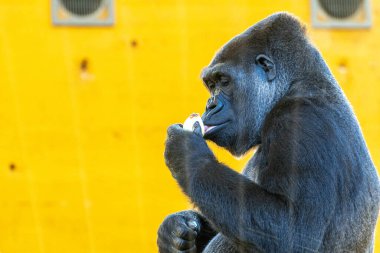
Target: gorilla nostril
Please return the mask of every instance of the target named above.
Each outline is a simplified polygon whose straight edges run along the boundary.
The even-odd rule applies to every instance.
[[[201,118],[203,119],[206,120],[209,120],[209,118],[218,113],[223,109],[223,102],[219,99],[215,97],[211,98],[210,98],[208,102],[207,101],[205,116]]]
[[[208,110],[211,110],[215,108],[216,106],[216,104],[210,103],[207,107]]]
[[[218,102],[215,96],[211,98],[210,98],[207,103],[207,109],[210,110],[214,109],[217,105],[217,101]]]

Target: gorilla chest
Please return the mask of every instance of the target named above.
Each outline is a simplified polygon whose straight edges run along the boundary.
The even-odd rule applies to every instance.
[[[260,148],[259,148],[254,155],[249,161],[242,173],[244,175],[251,180],[259,184],[260,184],[261,179],[260,179],[263,174],[267,169],[267,160]]]

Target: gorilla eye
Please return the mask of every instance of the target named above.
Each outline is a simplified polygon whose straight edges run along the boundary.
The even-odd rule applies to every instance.
[[[208,82],[208,86],[210,90],[214,90],[215,88],[215,84],[210,82],[209,84]]]
[[[226,76],[221,76],[220,78],[220,82],[222,86],[228,86],[230,82],[230,78]]]

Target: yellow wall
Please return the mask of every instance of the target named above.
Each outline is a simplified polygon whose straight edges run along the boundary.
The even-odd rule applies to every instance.
[[[208,95],[199,78],[200,69],[208,64],[215,51],[230,38],[275,11],[288,10],[309,23],[310,17],[309,1],[291,0],[282,1],[248,0],[116,0],[116,25],[105,28],[75,28],[55,27],[51,25],[50,0],[1,0],[0,5],[0,249],[0,253],[121,252],[156,252],[156,231],[163,218],[169,213],[188,208],[189,204],[166,169],[163,159],[163,146],[167,126],[172,123],[181,122],[192,112],[202,112]],[[373,1],[374,26],[368,30],[310,30],[310,35],[325,57],[353,105],[361,124],[376,166],[380,167],[380,21],[376,18],[380,11],[380,2]],[[224,151],[216,150],[220,159],[237,169],[241,169],[248,158],[236,161]],[[82,74],[80,67],[81,60],[88,60],[88,71]],[[377,247],[380,251],[380,234],[377,240]]]

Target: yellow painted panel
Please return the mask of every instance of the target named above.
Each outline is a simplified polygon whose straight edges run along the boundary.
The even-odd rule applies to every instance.
[[[163,218],[172,212],[190,207],[165,166],[162,158],[167,125],[183,121],[190,112],[202,112],[208,95],[199,78],[200,70],[209,63],[216,50],[233,36],[275,11],[289,10],[308,23],[310,19],[309,1],[219,0],[206,1],[194,0],[120,0],[115,2],[116,22],[113,27],[55,27],[51,24],[50,3],[45,0],[1,0],[0,5],[0,142],[0,253],[119,252],[156,252],[156,231]],[[309,30],[310,36],[321,51],[351,101],[361,123],[367,142],[376,165],[380,167],[380,66],[379,59],[380,37],[379,22],[376,18],[372,28],[367,30]],[[237,161],[224,151],[212,145],[220,160],[240,171],[249,157]],[[373,1],[373,15],[380,14],[380,3]],[[86,61],[88,66],[86,72],[80,69]],[[380,234],[375,244],[380,250]]]

